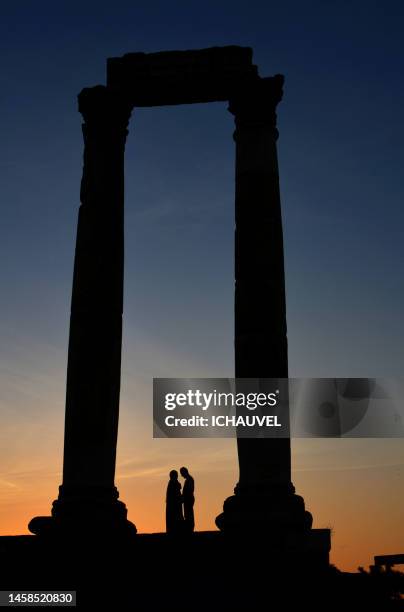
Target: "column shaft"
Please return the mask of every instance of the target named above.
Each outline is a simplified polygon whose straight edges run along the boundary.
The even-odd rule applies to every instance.
[[[104,87],[83,90],[79,98],[79,109],[84,118],[83,130],[85,149],[74,271],[70,326],[67,378],[63,481],[65,487],[83,486],[114,487],[115,460],[119,409],[123,297],[124,240],[124,151],[130,110]]]
[[[283,242],[276,141],[278,136],[276,125],[276,107],[282,96],[283,77],[278,75],[271,78],[259,79],[251,86],[236,94],[230,101],[229,110],[235,117],[236,130],[234,136],[236,144],[235,233],[235,372],[237,378],[288,378],[287,338]],[[277,529],[305,530],[311,523],[311,515],[305,511],[303,499],[295,494],[291,479],[291,451],[289,438],[266,438],[253,439],[239,438],[237,441],[240,475],[235,494],[224,502],[224,512],[216,518],[217,527],[226,531],[247,531],[253,528],[273,534],[274,524]],[[282,410],[283,425],[290,425],[287,404]]]
[[[102,85],[89,89],[84,89],[79,96],[79,111],[83,114],[84,162],[75,256],[70,324],[67,377],[63,477],[58,499],[53,503],[52,518],[38,517],[32,520],[29,529],[38,534],[56,529],[66,532],[106,533],[120,531],[135,533],[137,528],[126,520],[127,512],[125,505],[118,499],[118,492],[114,484],[119,408],[122,333],[124,250],[124,152],[131,107],[125,99]]]
[[[278,76],[259,80],[255,91],[244,92],[230,101],[229,110],[235,115],[236,169],[235,199],[235,377],[256,378],[288,378],[287,338],[283,241],[276,142],[278,135],[276,124],[276,106],[282,95],[283,78]],[[276,486],[291,490],[290,439],[237,439],[240,473],[239,488]],[[283,421],[288,420],[288,415],[283,412]]]

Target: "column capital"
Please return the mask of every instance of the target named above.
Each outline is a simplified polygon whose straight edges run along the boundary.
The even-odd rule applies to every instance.
[[[282,98],[283,92],[284,76],[278,74],[272,77],[260,78],[255,80],[248,86],[234,93],[230,99],[228,109],[235,117],[236,126],[239,127],[246,125],[250,126],[267,124],[274,126],[276,123],[276,107]]]
[[[122,94],[101,84],[90,88],[84,88],[78,96],[78,110],[82,114],[86,127],[92,126],[110,131],[111,129],[120,131],[123,130],[126,136],[127,132],[127,127],[133,106],[129,100]]]

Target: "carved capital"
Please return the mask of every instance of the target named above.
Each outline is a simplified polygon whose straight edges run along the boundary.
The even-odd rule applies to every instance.
[[[276,107],[282,98],[284,78],[283,75],[274,75],[276,76],[265,78],[260,78],[251,82],[249,86],[239,90],[230,98],[228,109],[235,117],[235,121],[237,130],[244,127],[249,128],[266,125],[276,127]]]
[[[96,203],[99,208],[102,202],[109,201],[123,201],[124,163],[124,155],[126,139],[128,132],[127,128],[132,106],[126,97],[107,87],[99,85],[95,87],[83,89],[78,97],[79,110],[85,120],[82,126],[85,147],[83,158],[84,162],[81,186],[81,202],[87,204]]]
[[[80,93],[78,97],[79,112],[82,114],[84,121],[84,126],[87,132],[94,129],[99,133],[105,132],[119,134],[126,137],[128,124],[132,109],[132,105],[126,97],[102,85],[99,85],[91,88],[84,88]]]

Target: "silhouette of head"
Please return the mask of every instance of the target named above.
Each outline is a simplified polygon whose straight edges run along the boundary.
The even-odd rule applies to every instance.
[[[188,469],[185,467],[181,467],[180,469],[180,473],[182,476],[182,477],[186,478],[189,474]]]
[[[178,474],[177,470],[171,470],[169,474],[170,480],[178,480]]]

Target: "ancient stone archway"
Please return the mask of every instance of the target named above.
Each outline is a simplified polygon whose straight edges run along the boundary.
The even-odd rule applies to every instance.
[[[283,245],[277,155],[276,107],[282,96],[283,76],[261,78],[252,62],[252,49],[232,46],[193,51],[130,54],[108,60],[107,85],[84,89],[79,96],[79,109],[84,119],[84,162],[74,270],[68,361],[63,479],[58,498],[53,504],[52,517],[37,517],[30,522],[30,531],[38,534],[57,529],[71,531],[136,532],[135,527],[127,521],[126,506],[119,500],[114,481],[119,405],[123,296],[124,198],[124,154],[129,118],[134,107],[226,101],[235,119],[236,164],[235,297],[235,377],[286,378],[288,374]],[[263,529],[278,526],[303,532],[310,529],[310,515],[305,511],[303,499],[295,494],[291,479],[290,439],[238,439],[240,477],[234,496],[226,500],[223,514],[216,520],[222,530],[243,530],[253,523]]]

